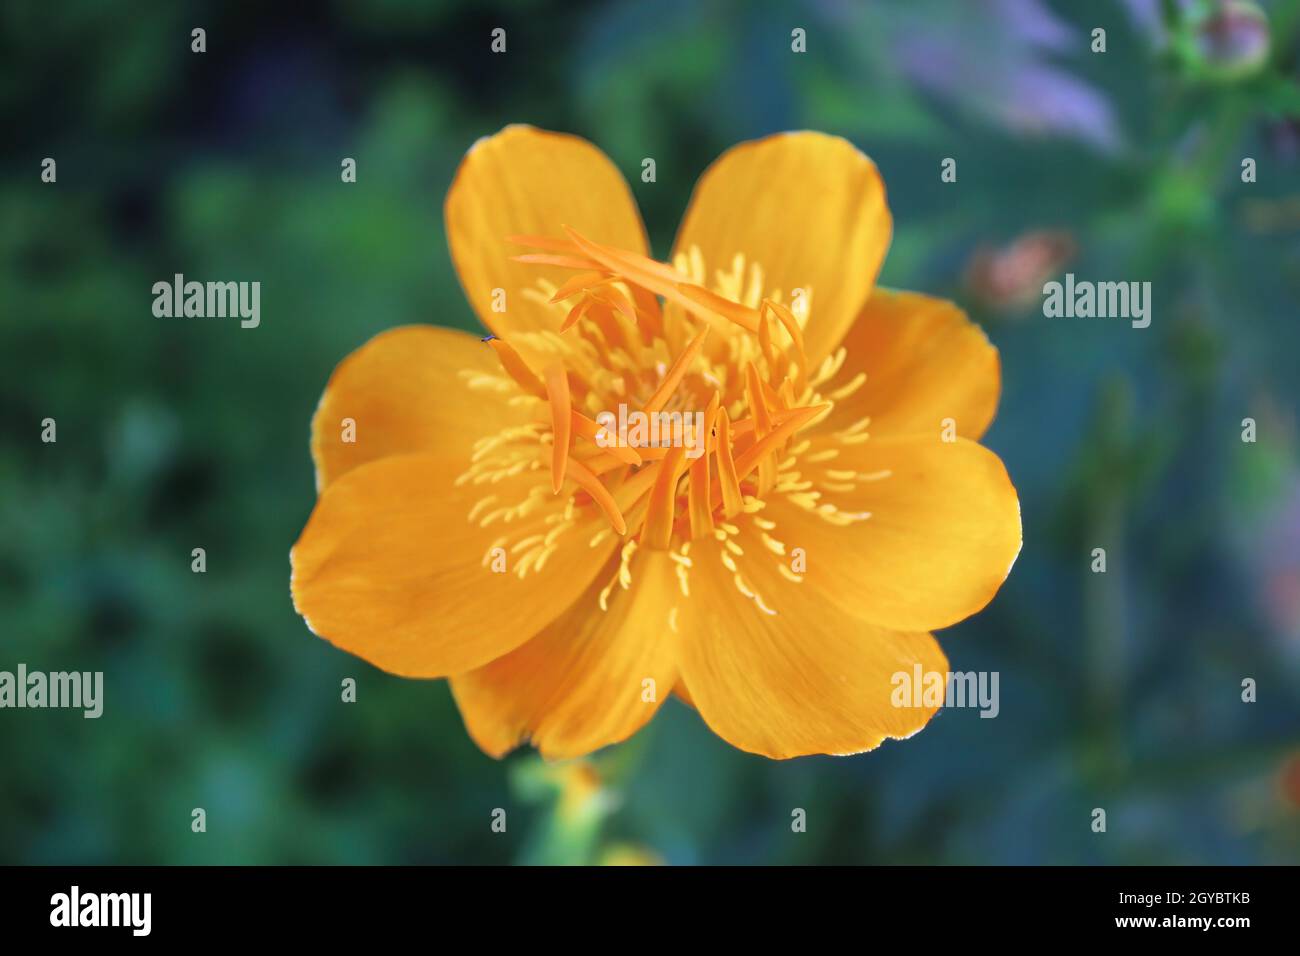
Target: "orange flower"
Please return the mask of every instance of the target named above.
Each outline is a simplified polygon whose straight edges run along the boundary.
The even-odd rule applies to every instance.
[[[291,556],[294,605],[315,633],[387,671],[409,677],[448,677],[471,737],[494,757],[530,740],[550,759],[581,755],[631,736],[674,689],[731,745],[770,757],[861,752],[920,730],[936,708],[893,705],[894,674],[947,671],[947,661],[931,633],[984,608],[1004,580],[1022,544],[1018,499],[999,458],[976,443],[993,418],[1001,384],[997,351],[951,302],[873,287],[892,232],[883,186],[873,163],[843,139],[807,132],[773,136],[728,150],[700,178],[668,264],[650,259],[643,225],[623,176],[596,147],[570,136],[514,125],[470,149],[447,196],[445,217],[452,258],[470,301],[495,338],[421,325],[389,330],[350,355],[332,374],[311,426],[319,499]],[[621,406],[633,412],[702,415],[702,447],[637,445],[601,428]]]

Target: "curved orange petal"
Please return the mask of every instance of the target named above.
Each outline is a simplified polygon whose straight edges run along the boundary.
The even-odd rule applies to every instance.
[[[937,642],[928,633],[899,633],[871,624],[825,601],[821,589],[806,581],[795,583],[776,572],[778,557],[768,552],[742,528],[739,540],[746,556],[735,562],[746,592],[756,593],[763,604],[744,595],[715,541],[692,552],[690,621],[682,643],[680,671],[694,705],[712,731],[742,750],[778,759],[813,754],[851,754],[873,749],[886,738],[903,739],[923,728],[937,708],[933,706],[896,705],[896,674],[912,676],[918,663],[924,673],[947,674],[947,660]]]
[[[838,606],[889,629],[928,630],[950,626],[985,607],[1006,578],[1021,548],[1021,522],[1018,496],[998,455],[964,437],[945,443],[937,432],[932,436],[873,438],[861,444],[840,447],[840,454],[828,463],[800,470],[818,486],[828,480],[816,468],[832,469],[837,480],[854,472],[856,480],[831,482],[853,490],[826,492],[814,507],[833,505],[842,513],[870,515],[847,525],[838,525],[786,498],[776,497],[762,513],[777,524],[775,532],[788,546],[805,548],[809,575]]]
[[[491,349],[476,337],[462,331],[426,326],[404,326],[385,331],[358,348],[336,367],[321,397],[311,425],[311,450],[316,469],[318,492],[355,467],[392,455],[423,452],[458,460],[457,475],[469,462],[474,442],[505,427],[529,420],[527,413],[509,404],[502,393],[469,391],[467,376],[502,376],[501,365]]]
[[[795,288],[807,291],[810,304],[804,342],[813,367],[839,344],[868,298],[892,236],[892,223],[881,178],[873,162],[843,138],[812,132],[790,132],[734,146],[713,163],[698,181],[674,246],[674,256],[698,246],[711,284],[714,269],[729,270],[738,252],[762,267],[764,292],[779,290],[787,304],[793,300]]]
[[[556,547],[539,568],[512,547],[510,542],[540,541],[564,522],[565,503],[554,497],[541,468],[488,485],[454,484],[463,463],[435,455],[398,455],[353,468],[326,487],[291,554],[293,601],[313,632],[386,671],[409,677],[439,677],[476,668],[514,649],[565,611],[580,596],[615,547],[611,540],[593,549],[589,543],[605,520],[592,512],[554,536]],[[485,527],[468,517],[476,502],[490,493],[505,505],[536,497],[537,505],[511,523],[491,522]],[[506,571],[497,572],[486,559],[498,541],[505,551]]]
[[[671,692],[677,676],[677,635],[673,629],[674,607],[684,603],[672,562],[664,552],[637,553],[628,590],[614,584],[602,611],[599,596],[620,566],[615,558],[572,609],[519,648],[481,668],[452,678],[451,686],[470,735],[486,753],[498,758],[525,741],[531,741],[548,760],[580,756],[629,737],[648,721]]]
[[[647,255],[648,243],[637,207],[623,175],[598,148],[581,138],[513,124],[495,135],[479,140],[464,157],[445,201],[445,223],[452,259],[467,297],[484,324],[503,338],[519,332],[559,329],[569,308],[564,303],[549,304],[550,295],[539,296],[539,279],[559,287],[575,275],[574,269],[513,261],[513,257],[536,251],[507,240],[508,236],[525,235],[553,237],[568,243],[563,227],[571,227],[592,241]],[[505,311],[493,311],[493,296],[496,289],[505,290]]]
[[[845,389],[822,428],[845,427],[862,417],[869,417],[871,435],[936,434],[945,418],[953,418],[956,434],[978,441],[994,418],[1001,389],[1001,373],[998,352],[985,335],[954,303],[925,295],[876,288],[842,343],[848,353],[840,372],[819,390],[826,394]]]

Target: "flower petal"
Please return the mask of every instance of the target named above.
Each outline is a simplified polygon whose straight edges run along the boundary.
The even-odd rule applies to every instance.
[[[530,739],[548,760],[576,757],[628,738],[647,722],[673,689],[677,674],[677,636],[669,622],[673,607],[684,602],[671,562],[664,552],[640,552],[636,557],[630,589],[615,586],[608,597],[608,610],[602,611],[598,602],[607,578],[618,572],[617,558],[568,612],[516,650],[476,670],[454,677],[450,684],[471,736],[485,752],[497,758]]]
[[[806,581],[795,583],[775,572],[775,558],[742,532],[740,539],[747,556],[737,564],[744,586],[777,613],[769,614],[741,592],[714,541],[692,552],[690,623],[682,641],[681,670],[691,698],[701,716],[713,731],[740,749],[778,759],[813,754],[851,754],[873,749],[887,738],[906,738],[922,728],[938,707],[895,706],[895,674],[911,674],[919,663],[923,672],[947,674],[947,660],[931,634],[898,633],[873,625],[823,602],[820,590]]]
[[[527,414],[508,404],[503,395],[471,392],[461,372],[501,376],[501,366],[490,347],[466,332],[429,326],[408,326],[391,329],[372,338],[340,363],[329,380],[312,421],[311,447],[319,491],[356,466],[392,455],[425,452],[461,461],[457,474],[468,464],[475,440],[527,419]]]
[[[776,533],[787,546],[806,549],[809,576],[817,576],[821,590],[840,606],[886,628],[909,631],[947,627],[982,609],[997,593],[1021,548],[1021,523],[1018,496],[1000,459],[991,451],[962,437],[947,443],[936,433],[933,437],[875,438],[860,444],[840,446],[840,454],[828,463],[800,470],[818,487],[832,480],[816,468],[832,469],[837,480],[852,471],[858,476],[854,489],[827,493],[813,507],[835,506],[841,513],[868,513],[870,517],[847,525],[838,525],[786,498],[775,498],[762,514],[777,523]]]
[[[826,395],[864,375],[860,386],[838,401],[826,424],[840,428],[869,415],[871,435],[939,434],[944,418],[953,418],[957,434],[978,441],[995,416],[1001,385],[999,354],[984,334],[954,303],[925,295],[876,288],[844,341],[847,356],[841,371],[822,390]]]
[[[786,303],[792,302],[795,288],[807,291],[811,304],[804,342],[813,367],[839,344],[868,298],[893,233],[882,180],[873,162],[844,139],[815,132],[791,132],[741,144],[727,151],[706,170],[697,184],[674,245],[674,252],[688,255],[692,246],[698,247],[707,269],[730,269],[738,252],[762,267],[765,291],[780,290]]]
[[[539,280],[548,280],[558,287],[576,273],[571,269],[512,261],[512,257],[536,251],[508,241],[507,237],[519,235],[551,236],[568,242],[563,227],[568,226],[595,242],[646,255],[649,246],[635,201],[622,174],[598,148],[581,138],[513,124],[495,135],[479,140],[465,155],[444,203],[446,228],[452,259],[467,297],[485,325],[503,338],[522,331],[558,330],[568,307],[547,304],[544,298],[524,294],[537,291]],[[505,291],[505,311],[492,310],[495,289]]]
[[[454,484],[461,464],[437,455],[404,455],[385,458],[354,468],[325,488],[291,555],[293,601],[313,632],[386,671],[409,677],[439,677],[476,668],[514,649],[558,617],[581,595],[614,548],[612,540],[594,549],[588,545],[594,533],[606,524],[593,510],[555,538],[556,547],[539,569],[508,549],[508,570],[498,574],[483,560],[507,529],[512,542],[553,532],[566,505],[554,497],[541,468],[492,484],[489,491],[504,503],[521,502],[541,488],[540,504],[511,524],[468,521],[471,507],[488,492],[484,485]]]

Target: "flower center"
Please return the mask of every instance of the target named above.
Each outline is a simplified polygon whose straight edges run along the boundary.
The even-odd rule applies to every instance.
[[[572,269],[575,273],[558,287],[544,280],[524,295],[555,311],[555,328],[511,334],[511,342],[489,336],[506,378],[488,380],[479,373],[465,373],[470,386],[512,393],[511,401],[536,406],[536,421],[481,439],[461,483],[492,484],[534,469],[550,469],[550,488],[536,482],[522,503],[502,506],[491,494],[474,506],[471,519],[513,521],[543,508],[549,493],[569,495],[564,510],[552,510],[547,527],[516,542],[528,566],[541,567],[561,533],[594,507],[609,523],[590,543],[614,534],[628,537],[620,555],[624,570],[636,549],[668,550],[688,568],[690,541],[708,535],[737,550],[735,517],[748,514],[770,550],[780,554],[784,547],[767,533],[775,526],[758,515],[773,492],[836,523],[860,519],[821,501],[821,493],[794,468],[810,442],[795,442],[796,433],[826,418],[834,404],[862,385],[862,376],[824,396],[818,389],[841,370],[843,349],[811,370],[802,342],[813,290],[773,290],[765,290],[762,266],[739,255],[709,283],[700,251],[692,247],[670,266],[628,251],[597,244],[566,227],[567,238],[519,236],[510,239],[531,250],[516,260]],[[865,436],[865,419],[843,437]]]

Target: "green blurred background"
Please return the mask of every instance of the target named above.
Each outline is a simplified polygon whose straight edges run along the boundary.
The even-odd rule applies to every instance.
[[[1300,388],[1300,9],[1296,3],[997,0],[982,2],[329,2],[302,18],[265,3],[86,3],[6,2],[0,10],[0,118],[0,668],[104,670],[105,715],[95,722],[74,711],[0,711],[0,863],[334,863],[663,861],[671,863],[1271,863],[1300,861],[1300,496],[1296,411]],[[940,635],[954,669],[1000,671],[1000,717],[949,709],[917,737],[858,757],[771,762],[732,750],[675,700],[634,740],[577,765],[547,766],[528,750],[494,762],[468,740],[445,683],[392,678],[312,637],[290,607],[287,554],[315,501],[307,424],[332,366],[381,329],[415,321],[478,328],[449,263],[440,208],[455,167],[470,143],[516,121],[588,136],[626,172],[662,258],[698,173],[730,144],[777,130],[808,127],[848,136],[882,168],[897,228],[882,281],[957,299],[984,326],[1004,358],[1001,414],[985,441],[1003,457],[1022,497],[1026,546],[1009,580],[987,612]],[[1083,278],[1153,282],[1153,324],[1043,318],[1041,283],[1068,270]],[[154,318],[151,285],[173,276],[262,282],[262,324]],[[1109,573],[1090,574],[1092,548],[1107,548]],[[507,29],[507,54],[489,53],[490,30]],[[341,158],[357,159],[358,182],[340,183]],[[207,549],[208,573],[191,573],[191,548]],[[942,158],[958,159],[958,182],[940,182]],[[191,28],[207,30],[207,53],[190,52]],[[358,702],[339,701],[343,678],[358,680]],[[57,184],[39,181],[45,156],[57,159]],[[192,808],[207,810],[207,833],[191,833]],[[45,417],[57,419],[58,443],[40,442]],[[807,54],[791,53],[793,28],[807,30]],[[1242,158],[1257,160],[1258,182],[1241,182]],[[1092,808],[1107,809],[1107,833],[1092,833]],[[658,182],[638,178],[645,156],[656,158]],[[807,810],[807,833],[790,832],[794,807]],[[1258,421],[1258,442],[1241,442],[1244,417]],[[508,810],[507,833],[491,832],[493,809]],[[1240,700],[1245,677],[1258,681],[1258,702]],[[1093,27],[1106,29],[1106,53],[1091,52]]]

